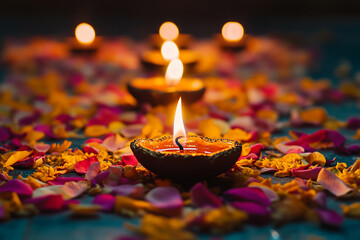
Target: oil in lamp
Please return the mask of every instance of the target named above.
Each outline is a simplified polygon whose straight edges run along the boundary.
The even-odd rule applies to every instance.
[[[137,139],[130,144],[131,148],[138,161],[148,170],[160,176],[182,182],[192,182],[206,179],[214,177],[231,169],[234,165],[240,156],[242,148],[241,144],[236,141],[227,139],[214,139],[193,135],[186,135],[186,133],[182,117],[181,102],[181,97],[178,102],[175,114],[174,123],[173,136],[165,136],[161,138],[151,139]]]
[[[221,48],[225,50],[236,51],[240,51],[244,49],[246,45],[247,36],[244,32],[244,28],[243,27],[240,23],[236,22],[228,22],[223,25],[221,35],[217,33],[216,37],[217,41]]]
[[[177,101],[181,97],[186,100],[187,103],[191,103],[201,99],[206,89],[202,81],[196,78],[182,78],[184,67],[180,59],[175,58],[170,61],[166,71],[165,77],[157,76],[159,77],[143,78],[136,78],[129,82],[128,81],[127,87],[130,94],[140,103],[149,103],[152,105],[165,105]]]
[[[164,41],[173,41],[178,45],[180,49],[187,48],[189,44],[192,40],[192,38],[190,34],[180,34],[178,28],[176,24],[168,21],[169,22],[165,22],[160,26],[159,30],[159,34],[151,34],[150,37],[150,42],[151,46],[155,49],[159,49],[162,45]]]
[[[141,61],[143,65],[147,70],[159,72],[164,72],[166,68],[170,61],[176,57],[180,59],[186,67],[187,71],[190,72],[193,70],[199,59],[199,55],[195,52],[187,49],[183,49],[179,50],[178,46],[175,41],[178,35],[178,30],[175,24],[176,30],[168,31],[170,32],[161,31],[162,28],[160,28],[160,35],[161,33],[165,40],[160,42],[162,43],[160,52],[158,49],[150,50],[145,51],[141,56]]]
[[[95,31],[93,27],[87,23],[81,23],[76,27],[75,32],[75,37],[69,39],[69,43],[71,52],[75,54],[92,54],[96,52],[99,47],[101,40],[101,38],[96,36]]]

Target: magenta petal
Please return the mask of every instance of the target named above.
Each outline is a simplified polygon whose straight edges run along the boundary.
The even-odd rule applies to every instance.
[[[332,172],[324,168],[322,168],[318,175],[317,182],[318,182],[326,189],[333,194],[338,197],[342,196],[351,191],[352,189],[349,187],[339,178]]]
[[[39,210],[44,211],[59,211],[63,208],[64,204],[64,200],[62,196],[60,195],[48,195],[46,196],[39,197],[35,198],[27,199],[23,202],[26,204],[34,204]]]
[[[333,210],[326,209],[322,209],[318,208],[320,209],[316,209],[316,212],[320,218],[323,224],[324,224],[331,227],[340,227],[343,223],[344,220],[342,215]]]
[[[93,186],[97,184],[103,185],[104,180],[109,176],[110,172],[108,170],[106,171],[100,172],[98,175],[91,180]]]
[[[263,149],[264,149],[264,145],[260,143],[259,143],[252,145],[250,148],[250,152],[255,154],[258,155],[260,154],[262,148]]]
[[[20,197],[28,197],[32,195],[33,194],[33,190],[30,185],[27,184],[19,180],[15,179],[13,180],[11,180],[2,185],[0,185],[0,193],[7,192],[13,192],[17,193]]]
[[[0,183],[4,181],[6,181],[6,182],[10,180],[11,179],[7,179],[9,178],[3,173],[0,173]]]
[[[319,192],[318,192],[314,198],[314,200],[318,207],[325,209],[327,205],[327,200],[326,193],[323,191]]]
[[[344,136],[337,131],[331,130],[326,130],[327,140],[330,140],[328,141],[333,142],[334,146],[334,147],[338,147],[343,145],[344,144],[346,139],[345,138]]]
[[[291,169],[291,172],[294,177],[297,177],[305,179],[309,179],[316,180],[320,171],[321,171],[322,167],[315,167],[315,168],[303,170],[295,169]]]
[[[10,138],[10,133],[8,128],[6,127],[1,126],[0,129],[0,142],[5,142],[9,140]]]
[[[262,224],[267,223],[270,219],[270,214],[271,212],[269,208],[263,205],[253,202],[232,202],[231,205],[236,208],[241,210],[247,213],[249,217],[249,222],[256,224]]]
[[[246,159],[250,159],[257,160],[259,158],[257,154],[253,153],[249,153],[249,154],[245,156],[241,156],[239,159],[239,160]]]
[[[264,186],[255,185],[253,186],[249,186],[252,188],[256,188],[261,189],[263,193],[264,193],[267,198],[268,199],[272,202],[279,200],[279,196],[278,195],[275,191],[269,188]]]
[[[136,166],[137,166],[138,162],[135,156],[133,155],[124,155],[123,157],[122,155],[122,160],[125,165]]]
[[[107,177],[103,182],[104,186],[111,187],[119,185],[121,181],[122,177],[122,173],[123,169],[122,166],[110,166],[108,170],[109,170],[109,174]]]
[[[97,195],[93,200],[93,204],[96,204],[101,206],[103,211],[111,211],[113,209],[115,202],[115,197],[113,195],[109,194],[99,194],[101,195]]]
[[[347,122],[347,128],[353,129],[357,129],[360,128],[360,118],[358,117],[352,117],[348,119]]]
[[[228,199],[232,200],[233,201],[250,201],[266,206],[270,206],[271,204],[270,200],[267,197],[261,189],[257,188],[247,187],[243,187],[245,188],[236,188],[230,189],[224,192],[224,196]]]
[[[129,196],[135,198],[139,198],[137,199],[143,198],[144,194],[144,186],[141,184],[132,185],[130,184],[123,184],[125,185],[120,185],[113,188],[111,192],[111,194],[116,195]]]
[[[86,174],[88,171],[92,163],[97,162],[98,160],[96,156],[93,156],[89,158],[78,162],[74,165],[74,168],[77,173]]]
[[[203,184],[199,182],[191,188],[190,193],[192,201],[196,207],[203,207],[207,206],[214,207],[218,207],[222,205],[222,200],[210,192]]]
[[[84,181],[85,179],[81,177],[58,177],[53,180],[50,180],[48,183],[51,185],[63,185],[67,182],[73,182]]]
[[[182,198],[179,192],[176,188],[172,187],[156,187],[146,194],[145,199],[149,202],[154,206],[161,209],[176,209],[181,208],[183,207],[183,203]]]
[[[1,204],[0,207],[0,220],[4,220],[7,216],[7,214],[5,209]]]
[[[95,162],[91,164],[89,169],[87,173],[86,173],[84,178],[89,181],[93,179],[96,175],[97,176],[100,171],[101,165],[100,167],[100,162]]]
[[[94,148],[89,146],[85,146],[85,148],[84,146],[82,150],[84,150],[82,151],[89,154],[93,153],[94,154],[98,154],[99,152],[100,151]]]

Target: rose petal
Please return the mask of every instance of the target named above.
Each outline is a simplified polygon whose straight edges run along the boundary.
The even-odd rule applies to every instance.
[[[91,164],[89,169],[87,173],[86,172],[84,179],[85,177],[85,179],[90,181],[91,180],[96,176],[97,176],[100,171],[101,165],[100,167],[100,162],[95,162]]]
[[[122,158],[122,160],[125,165],[136,166],[137,166],[138,162],[135,156],[133,155],[123,155]]]
[[[230,189],[224,192],[224,196],[228,199],[229,199],[233,201],[242,201],[246,202],[249,201],[257,203],[261,205],[268,206],[272,205],[270,201],[267,197],[262,190],[263,189],[249,187],[245,187],[243,188],[236,188]]]
[[[62,196],[60,195],[47,195],[45,196],[28,199],[27,199],[23,202],[26,204],[32,204],[36,206],[39,210],[44,211],[61,211],[64,205],[64,200]]]
[[[109,174],[105,180],[104,178],[103,185],[109,187],[116,186],[120,184],[122,177],[122,173],[123,169],[122,166],[110,166],[108,170],[109,170]]]
[[[348,119],[347,122],[347,128],[353,129],[357,129],[360,128],[360,118],[358,117],[352,117]]]
[[[33,190],[30,185],[27,184],[19,180],[15,179],[7,182],[2,185],[0,185],[0,193],[7,192],[13,192],[17,193],[20,197],[27,197],[32,196],[34,191]]]
[[[330,171],[324,168],[322,168],[318,175],[317,182],[318,182],[326,189],[333,194],[338,197],[342,196],[351,191],[352,189],[347,186],[344,182],[333,173]]]
[[[134,124],[132,125],[128,125],[124,127],[121,129],[121,133],[124,137],[129,138],[133,138],[140,135],[144,126],[143,124]]]
[[[282,153],[286,154],[293,153],[302,153],[306,150],[303,147],[295,145],[285,145],[282,143],[280,143],[275,145],[275,148]]]
[[[39,143],[35,145],[34,148],[36,151],[40,152],[45,153],[49,150],[51,146],[50,144]]]
[[[161,209],[168,209],[166,210],[182,208],[183,206],[183,202],[181,196],[179,192],[176,188],[172,187],[156,187],[146,194],[145,199],[145,200],[149,202],[154,206]]]
[[[115,202],[115,197],[113,195],[109,194],[99,194],[101,195],[97,195],[93,200],[93,204],[96,204],[101,206],[103,211],[111,211],[113,209]]]
[[[254,224],[262,224],[267,223],[270,219],[270,214],[271,212],[269,208],[263,205],[253,202],[240,202],[236,201],[231,203],[232,206],[243,211],[247,213],[249,217],[249,222],[253,223]]]
[[[277,169],[273,168],[268,168],[264,167],[266,168],[261,168],[260,171],[262,173],[273,173],[279,171]]]
[[[126,139],[122,137],[118,134],[116,134],[105,138],[101,145],[107,149],[108,151],[115,152],[119,149],[124,147],[127,141]]]
[[[196,207],[203,207],[207,206],[214,207],[218,207],[222,205],[222,203],[221,199],[216,196],[209,191],[203,184],[199,182],[191,188],[190,193],[191,198],[193,203]]]
[[[333,210],[326,209],[322,209],[318,208],[320,209],[316,209],[316,212],[320,218],[323,224],[333,227],[340,227],[343,223],[344,220],[342,215]]]
[[[10,138],[10,132],[8,128],[3,126],[0,126],[0,142],[5,142],[9,140]]]
[[[3,174],[5,173],[0,173],[0,183],[6,181],[6,182],[10,180],[7,175]]]
[[[326,193],[324,191],[320,191],[322,192],[319,192],[315,195],[314,200],[318,207],[323,208],[325,209],[327,205],[327,200]]]
[[[77,173],[86,174],[88,171],[92,163],[97,162],[98,160],[96,156],[93,156],[89,158],[78,162],[74,165],[74,168]]]
[[[145,190],[144,191],[144,186],[141,184],[132,185],[130,184],[123,184],[125,185],[120,185],[113,188],[112,187],[111,194],[116,195],[128,196],[131,197],[136,198],[138,199],[143,198]]]
[[[109,177],[110,172],[108,170],[106,171],[101,172],[91,180],[92,186],[95,186],[96,184],[103,185],[104,180]]]
[[[322,167],[315,167],[315,168],[303,170],[295,169],[291,169],[291,172],[294,177],[299,177],[305,179],[309,179],[316,180],[318,177],[319,172],[321,171]]]
[[[273,190],[267,187],[258,185],[254,185],[252,186],[248,186],[254,188],[258,188],[262,190],[262,192],[266,195],[267,199],[271,201],[272,202],[279,200],[279,197],[277,193]]]
[[[255,154],[258,155],[260,154],[261,150],[265,148],[263,144],[259,143],[255,144],[250,147],[250,152]]]
[[[32,151],[16,151],[18,152],[14,152],[7,160],[3,166],[6,167],[13,165],[15,163],[24,159],[32,153]]]
[[[67,182],[73,182],[84,181],[84,178],[80,177],[58,177],[53,180],[50,180],[48,183],[52,185],[63,185]]]
[[[61,195],[65,201],[76,197],[81,195],[82,194],[88,189],[88,185],[87,182],[83,181],[78,181],[80,182],[67,182],[63,185],[56,185],[43,187],[36,189],[33,193],[33,197],[40,197],[48,195]]]

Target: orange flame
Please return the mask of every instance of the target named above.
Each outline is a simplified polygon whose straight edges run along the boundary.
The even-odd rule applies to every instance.
[[[178,102],[175,114],[174,120],[173,137],[173,142],[175,146],[176,144],[175,139],[178,137],[182,137],[184,138],[181,138],[182,142],[181,144],[184,146],[186,142],[186,133],[183,120],[182,114],[181,97],[180,97]]]
[[[75,36],[78,41],[83,44],[90,44],[94,41],[95,37],[95,32],[94,28],[90,25],[86,23],[82,23],[78,25],[75,30]]]

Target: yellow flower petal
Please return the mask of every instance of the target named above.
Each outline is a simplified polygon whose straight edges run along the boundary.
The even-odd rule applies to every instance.
[[[92,125],[87,127],[86,126],[85,132],[84,132],[86,136],[91,137],[97,137],[105,135],[111,132],[105,126],[101,125]]]
[[[19,161],[24,159],[31,154],[32,151],[17,151],[8,158],[4,165],[4,167],[6,167],[10,166]]]

